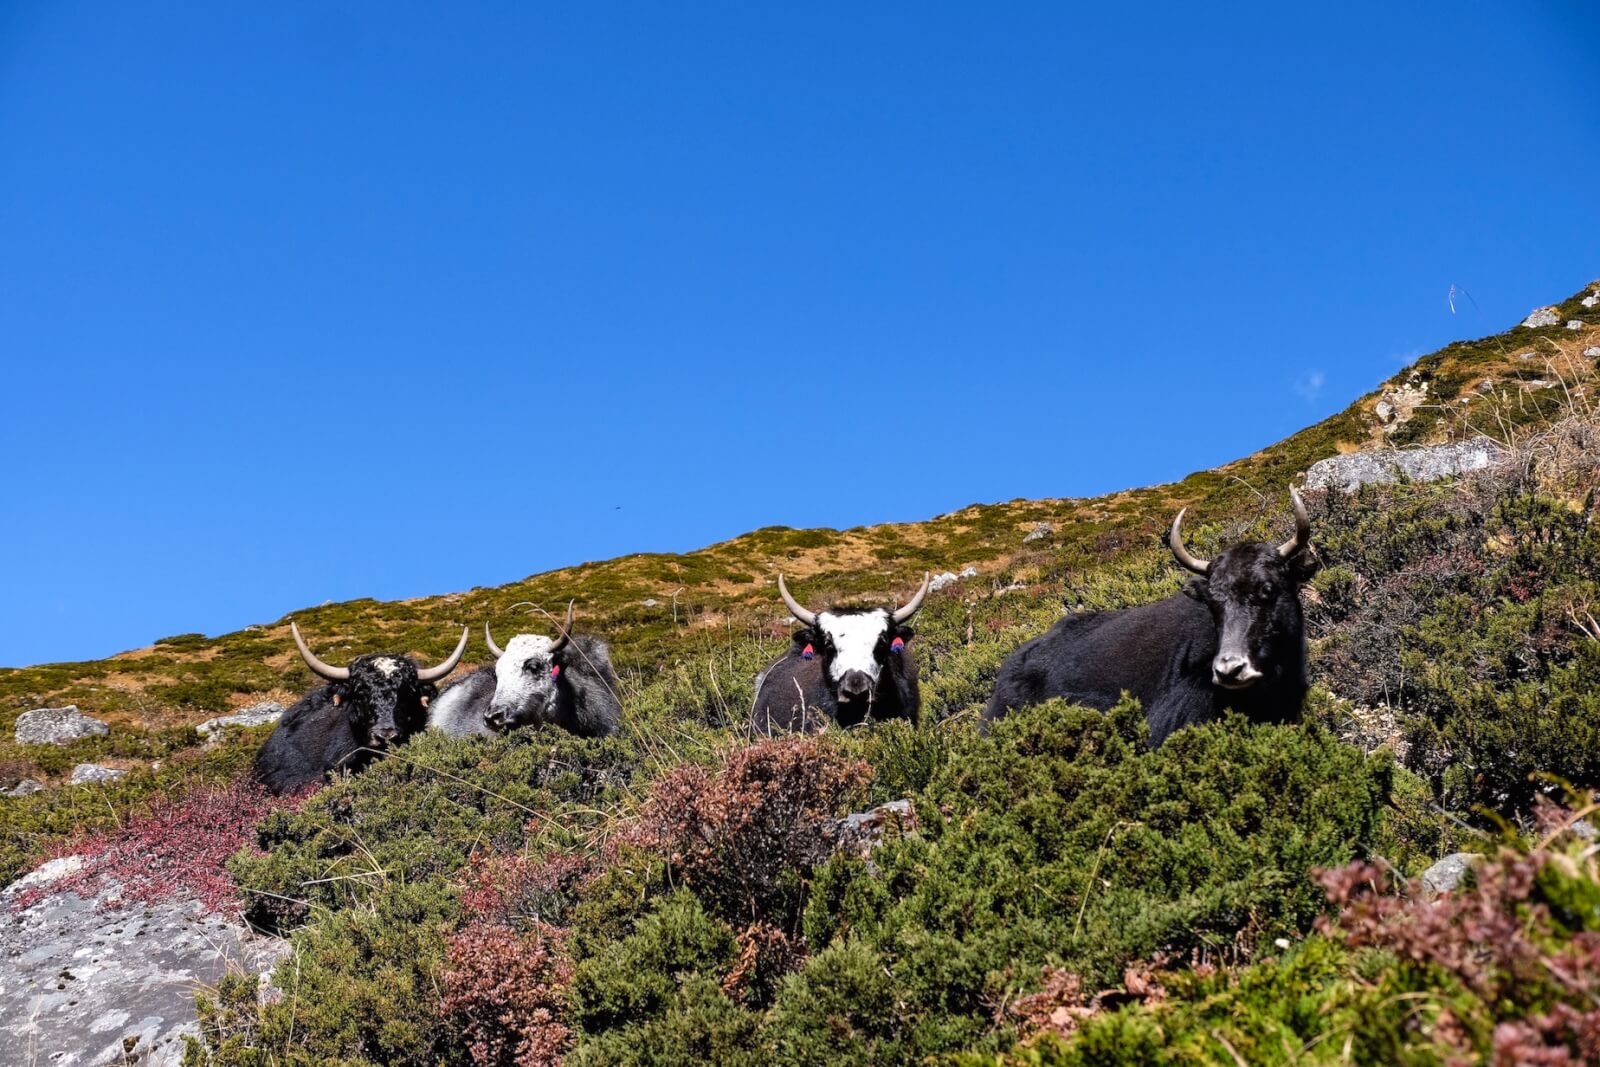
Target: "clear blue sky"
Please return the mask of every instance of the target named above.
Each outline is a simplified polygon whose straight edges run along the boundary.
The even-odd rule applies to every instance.
[[[1250,451],[1343,406],[1421,351],[1502,328],[1600,274],[1600,8],[1593,3],[1116,5],[1085,12],[1062,4],[119,4],[0,2],[0,356],[3,366],[0,664],[94,657],[183,631],[223,632],[331,598],[412,596],[503,582],[552,567],[639,550],[686,550],[767,524],[840,526],[925,517],[977,501],[1087,494],[1172,479]],[[1476,298],[1452,317],[1445,296],[1453,283]]]

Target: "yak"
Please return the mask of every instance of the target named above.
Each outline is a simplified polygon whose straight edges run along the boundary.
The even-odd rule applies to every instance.
[[[899,718],[917,721],[920,709],[917,661],[907,644],[915,634],[908,624],[920,609],[931,585],[926,573],[921,588],[905,606],[891,609],[854,607],[811,612],[792,598],[780,573],[777,584],[783,602],[802,628],[794,633],[790,648],[756,677],[757,694],[752,711],[751,730],[765,736],[776,730],[815,730],[831,721],[843,726]]]
[[[420,670],[408,656],[386,653],[359,656],[346,667],[330,666],[312,653],[291,620],[291,634],[307,666],[330,684],[315,688],[286,712],[254,761],[255,776],[272,792],[279,795],[300,791],[338,770],[358,771],[381,752],[401,744],[427,724],[427,703],[438,692],[435,685],[456,667],[467,645],[468,629],[464,627],[458,646],[442,664]]]
[[[569,603],[565,622],[556,638],[526,634],[515,635],[502,650],[494,641],[489,624],[485,623],[485,638],[496,663],[473,671],[445,689],[430,709],[430,727],[453,736],[496,736],[518,727],[536,723],[551,723],[582,737],[609,737],[619,731],[622,711],[618,695],[619,685],[606,643],[596,637],[572,634],[573,604]]]
[[[1150,727],[1149,744],[1154,749],[1178,728],[1214,720],[1230,707],[1257,722],[1297,722],[1307,689],[1304,628],[1298,588],[1316,572],[1316,559],[1310,548],[1310,519],[1298,491],[1290,489],[1296,533],[1281,545],[1247,542],[1234,545],[1210,561],[1193,556],[1183,543],[1182,523],[1186,508],[1178,512],[1170,530],[1169,547],[1179,563],[1195,575],[1180,593],[1159,602],[1121,610],[1071,615],[1015,651],[1002,665],[994,692],[982,716],[984,727],[1012,710],[1058,697],[1101,710],[1110,709],[1125,692],[1140,700]]]

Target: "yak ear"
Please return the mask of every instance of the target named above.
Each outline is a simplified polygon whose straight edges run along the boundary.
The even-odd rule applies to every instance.
[[[817,635],[813,627],[806,626],[796,630],[792,636],[792,643],[797,648],[801,648],[807,645],[814,645],[817,640]]]
[[[908,625],[903,625],[891,626],[890,637],[891,640],[896,637],[908,642],[916,636],[916,632],[914,628]]]
[[[1182,594],[1201,603],[1206,603],[1208,590],[1208,581],[1203,577],[1195,576],[1186,581],[1182,589]]]
[[[1313,545],[1307,545],[1305,549],[1298,553],[1289,561],[1292,574],[1297,583],[1303,583],[1309,581],[1321,568],[1321,561]]]

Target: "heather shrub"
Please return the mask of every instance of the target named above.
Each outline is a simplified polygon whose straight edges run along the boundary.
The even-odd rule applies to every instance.
[[[863,761],[847,759],[832,746],[816,737],[786,737],[764,740],[732,752],[721,768],[681,767],[655,783],[630,835],[635,842],[668,858],[672,872],[716,913],[732,921],[764,920],[786,925],[803,903],[805,877],[833,848],[833,832],[828,820],[864,797],[871,770]]]
[[[473,1063],[479,1067],[530,1067],[557,1062],[571,1044],[572,1032],[566,1021],[572,966],[566,955],[564,931],[538,922],[526,930],[475,919],[449,938],[448,968],[443,975],[442,1014],[464,1043]]]

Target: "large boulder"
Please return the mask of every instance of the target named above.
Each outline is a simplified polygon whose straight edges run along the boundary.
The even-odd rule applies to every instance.
[[[103,1064],[178,1065],[183,1055],[183,1034],[198,1034],[194,997],[197,988],[213,986],[232,968],[260,976],[288,953],[288,943],[259,935],[220,916],[204,914],[195,902],[119,905],[120,888],[111,884],[91,900],[54,886],[83,867],[82,857],[70,856],[47,864],[0,891],[0,1049],[0,1061],[70,1067],[96,1067]]]
[[[15,739],[18,744],[49,744],[64,745],[86,737],[103,736],[109,733],[109,728],[105,723],[84,714],[73,704],[57,708],[39,708],[23,713],[16,722]]]
[[[1336,488],[1349,492],[1365,484],[1384,484],[1405,480],[1423,482],[1459,476],[1497,466],[1507,458],[1504,449],[1490,439],[1481,437],[1471,440],[1415,449],[1374,451],[1329,457],[1312,465],[1307,475],[1306,489]]]
[[[1535,309],[1520,325],[1527,328],[1537,328],[1557,325],[1561,320],[1556,308],[1548,306]]]

